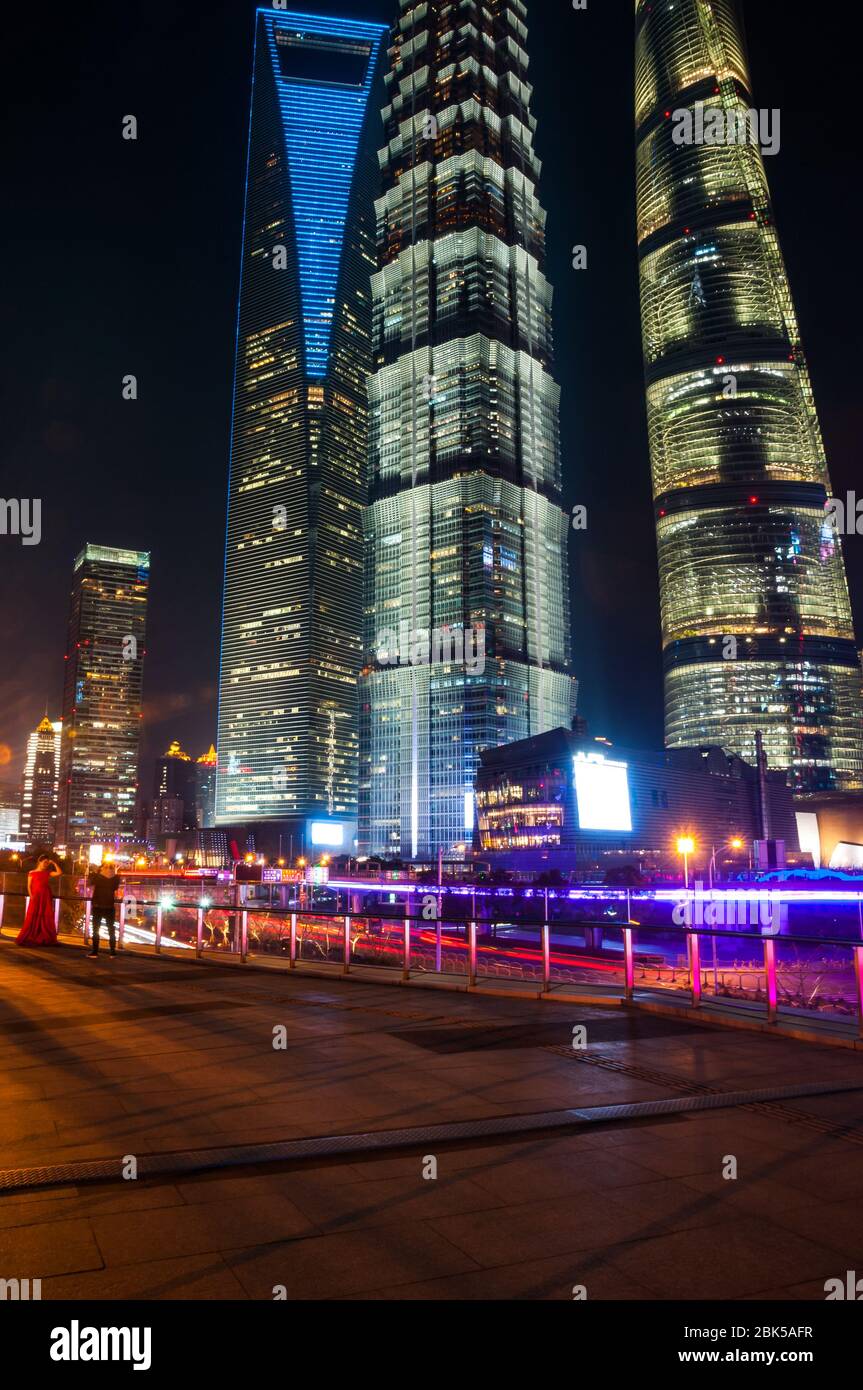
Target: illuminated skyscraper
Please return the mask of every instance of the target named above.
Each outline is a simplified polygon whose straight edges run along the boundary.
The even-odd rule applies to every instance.
[[[215,791],[217,760],[215,747],[211,744],[209,750],[197,758],[195,766],[196,770],[196,819],[198,828],[208,828],[213,826],[215,813]]]
[[[669,745],[721,744],[753,762],[756,731],[761,730],[769,765],[790,768],[798,790],[860,786],[863,769],[860,680],[840,539],[824,516],[830,485],[813,395],[773,216],[761,149],[775,149],[776,113],[762,113],[758,142],[753,144],[752,98],[739,18],[733,0],[636,0],[637,198],[643,341],[660,578],[665,672],[666,740]]]
[[[160,825],[160,833],[197,829],[197,808],[196,804],[197,788],[196,765],[175,739],[164,754],[156,760],[153,788],[153,806],[154,818]],[[169,824],[162,813],[165,802],[171,802],[171,816]]]
[[[373,278],[375,372],[370,383],[371,496],[366,515],[365,671],[361,685],[361,844],[372,851],[422,858],[459,853],[472,836],[474,780],[481,750],[570,723],[574,687],[569,671],[567,520],[562,509],[558,424],[559,389],[552,376],[551,289],[543,271],[545,215],[536,195],[539,172],[527,74],[525,7],[519,0],[401,0],[401,14],[393,32],[381,164],[384,188],[376,204],[379,271]],[[473,660],[457,660],[459,647],[471,650]]]
[[[357,686],[361,652],[362,505],[365,497],[367,430],[366,378],[371,367],[370,273],[374,269],[372,224],[375,177],[373,149],[364,132],[386,26],[261,8],[257,12],[236,355],[226,550],[216,785],[216,822],[289,821],[296,839],[351,846],[355,832],[358,745]]]
[[[28,737],[21,802],[20,833],[28,845],[52,846],[55,841],[58,801],[62,725],[60,721],[51,721],[46,715]]]
[[[58,840],[71,848],[90,842],[111,843],[132,837],[134,828],[142,706],[142,684],[150,553],[87,544],[75,560],[64,679]]]

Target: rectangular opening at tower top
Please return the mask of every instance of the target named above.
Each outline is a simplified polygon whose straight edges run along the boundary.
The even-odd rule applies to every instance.
[[[281,30],[275,33],[281,76],[286,79],[359,88],[363,85],[372,47],[371,42]]]

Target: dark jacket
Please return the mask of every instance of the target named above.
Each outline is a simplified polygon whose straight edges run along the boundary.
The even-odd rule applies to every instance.
[[[113,909],[115,902],[115,895],[122,882],[116,872],[110,876],[106,876],[94,870],[90,873],[88,881],[93,888],[92,899],[93,906],[102,909]]]

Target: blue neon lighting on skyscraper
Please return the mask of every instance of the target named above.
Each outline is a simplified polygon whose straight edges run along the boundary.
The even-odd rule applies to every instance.
[[[387,25],[259,8],[265,22],[281,114],[290,179],[303,320],[306,372],[310,378],[326,377],[333,316],[350,194],[359,142],[381,42]],[[296,36],[369,41],[370,49],[361,86],[320,79],[281,76],[276,35],[281,32]]]

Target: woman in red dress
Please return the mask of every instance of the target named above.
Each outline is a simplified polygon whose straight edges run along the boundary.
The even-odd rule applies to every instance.
[[[56,946],[58,942],[54,918],[54,903],[50,886],[50,879],[60,875],[61,871],[55,862],[47,856],[41,856],[35,869],[28,874],[28,887],[29,901],[23,926],[17,937],[17,944],[28,947]]]

